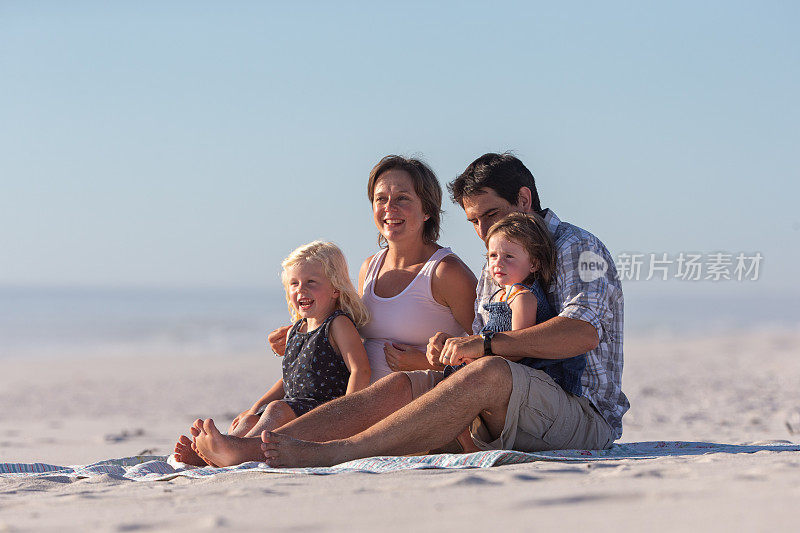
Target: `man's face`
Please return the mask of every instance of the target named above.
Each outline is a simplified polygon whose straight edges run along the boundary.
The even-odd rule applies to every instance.
[[[478,193],[468,196],[463,197],[462,201],[467,219],[472,223],[478,236],[485,242],[485,237],[490,227],[496,222],[512,212],[521,212],[524,210],[517,205],[512,204],[500,196],[492,189],[486,188],[482,188]]]

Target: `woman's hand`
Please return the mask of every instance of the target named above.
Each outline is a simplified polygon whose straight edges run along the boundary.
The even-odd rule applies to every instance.
[[[394,371],[408,371],[426,369],[431,369],[425,353],[411,346],[397,343],[385,343],[384,348],[385,356],[388,366]]]
[[[275,354],[279,356],[283,356],[285,352],[287,335],[292,326],[288,325],[289,326],[284,326],[277,329],[268,334],[267,340],[270,347]]]

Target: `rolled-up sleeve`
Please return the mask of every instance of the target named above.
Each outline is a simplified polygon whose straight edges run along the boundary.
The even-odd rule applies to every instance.
[[[558,316],[580,320],[589,323],[597,330],[598,340],[603,339],[605,314],[609,306],[608,299],[610,268],[594,279],[584,281],[581,276],[579,263],[582,253],[591,252],[594,257],[601,258],[605,255],[604,251],[590,242],[584,241],[573,241],[558,252],[561,256],[559,261],[556,282],[556,304],[560,309]]]

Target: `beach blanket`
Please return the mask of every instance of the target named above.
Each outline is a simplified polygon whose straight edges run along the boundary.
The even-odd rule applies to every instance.
[[[654,442],[625,443],[616,444],[607,450],[564,450],[529,453],[502,450],[478,452],[469,454],[449,454],[393,457],[375,457],[356,460],[331,467],[277,469],[258,462],[248,462],[236,466],[219,468],[187,466],[177,462],[170,456],[142,456],[105,460],[90,465],[72,466],[61,466],[39,463],[0,463],[0,477],[41,477],[64,476],[72,478],[85,478],[101,476],[139,481],[164,481],[179,477],[201,478],[227,473],[258,472],[274,474],[298,474],[327,475],[346,472],[381,473],[419,469],[455,469],[482,468],[539,461],[579,462],[612,461],[627,459],[652,459],[660,457],[767,452],[800,452],[800,445],[786,441],[775,441],[737,445],[702,442],[658,441]]]

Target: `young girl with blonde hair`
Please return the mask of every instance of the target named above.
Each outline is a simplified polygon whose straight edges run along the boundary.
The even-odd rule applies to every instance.
[[[288,334],[283,364],[283,376],[250,408],[239,414],[232,423],[228,432],[232,437],[257,437],[262,431],[276,429],[327,401],[362,389],[369,385],[371,373],[368,359],[358,329],[369,321],[369,314],[349,278],[347,263],[341,251],[334,243],[315,241],[295,249],[282,263],[283,271],[281,276],[289,310],[295,322]],[[181,437],[175,449],[176,458],[183,463],[206,464],[188,438]]]

